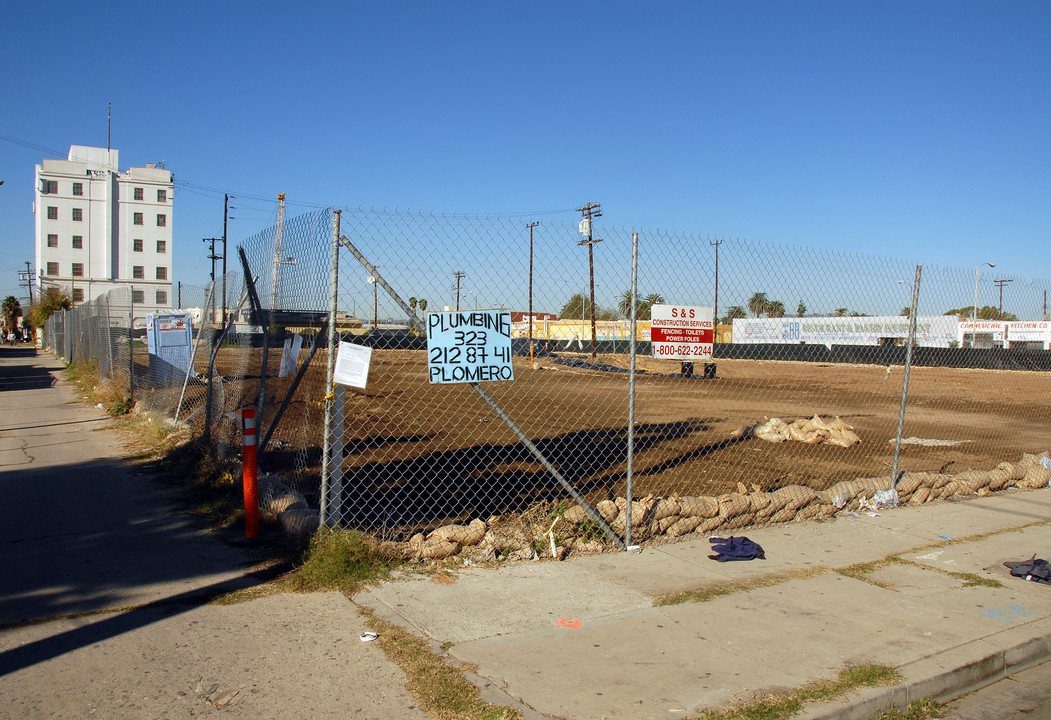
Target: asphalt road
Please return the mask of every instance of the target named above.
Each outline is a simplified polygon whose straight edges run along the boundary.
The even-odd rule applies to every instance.
[[[941,720],[1051,720],[1051,662],[1046,662],[1033,668],[1010,676],[991,685],[967,695],[949,705],[942,713]]]

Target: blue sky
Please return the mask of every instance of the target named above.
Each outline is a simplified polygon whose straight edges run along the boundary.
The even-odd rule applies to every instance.
[[[0,11],[0,98],[0,291],[21,296],[16,271],[33,257],[33,169],[45,157],[64,157],[70,144],[106,146],[106,102],[112,102],[112,142],[124,167],[162,160],[176,177],[174,280],[204,286],[210,268],[202,238],[221,235],[223,191],[234,194],[230,238],[233,244],[275,222],[277,193],[286,192],[291,215],[329,204],[504,214],[567,211],[593,200],[602,203],[605,223],[804,246],[847,249],[966,269],[994,260],[1000,276],[1044,277],[1051,215],[1051,6],[1045,2],[560,2],[120,3],[38,3],[7,0]]]

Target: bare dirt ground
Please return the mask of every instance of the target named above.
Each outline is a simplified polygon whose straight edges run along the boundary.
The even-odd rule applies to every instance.
[[[768,490],[795,483],[821,489],[845,478],[890,476],[904,368],[744,360],[718,360],[716,379],[681,379],[678,362],[639,357],[637,378],[634,495],[719,495],[741,482]],[[566,493],[483,399],[469,385],[430,385],[423,351],[375,350],[366,391],[347,389],[344,509],[358,523],[402,527],[514,510],[542,500],[566,497]],[[1051,375],[1046,373],[913,367],[903,437],[926,441],[902,446],[899,468],[910,471],[985,469],[1049,447]],[[547,356],[531,367],[528,358],[514,358],[515,381],[483,384],[486,391],[576,488],[593,500],[624,494],[628,408],[628,373],[566,366]],[[279,441],[269,456],[269,467],[313,475],[320,467],[324,387],[324,357],[319,352],[274,435]],[[787,421],[815,415],[840,417],[853,426],[863,442],[850,448],[792,442],[773,444],[755,438],[733,439],[734,431],[775,416]],[[220,352],[226,396],[252,396],[259,371],[242,351]],[[292,380],[269,378],[264,428],[272,419]],[[598,362],[626,369],[628,356],[599,356]],[[270,374],[276,372],[280,353],[270,354]]]

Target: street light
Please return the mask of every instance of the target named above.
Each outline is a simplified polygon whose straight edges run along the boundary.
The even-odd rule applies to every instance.
[[[972,319],[972,349],[974,349],[976,342],[976,338],[978,315],[978,284],[979,272],[982,267],[987,265],[991,268],[995,268],[996,263],[990,262],[986,262],[976,267],[974,311]]]

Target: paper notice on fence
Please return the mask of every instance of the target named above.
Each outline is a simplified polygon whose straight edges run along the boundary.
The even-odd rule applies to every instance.
[[[357,388],[365,389],[370,364],[372,348],[345,342],[339,342],[333,379],[337,383]]]
[[[279,372],[279,377],[285,377],[295,373],[298,365],[298,356],[302,346],[303,338],[300,334],[295,334],[290,338],[286,338],[284,342]]]

